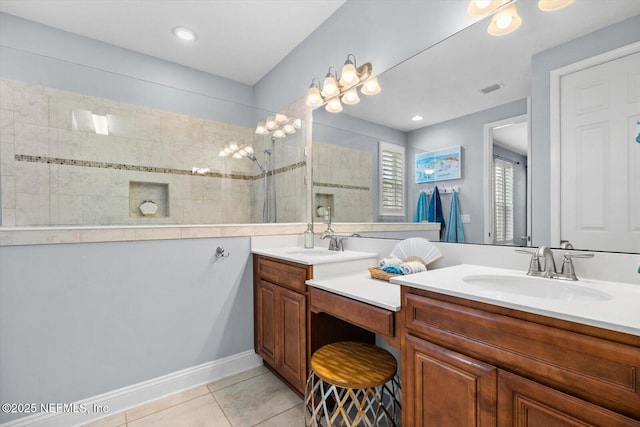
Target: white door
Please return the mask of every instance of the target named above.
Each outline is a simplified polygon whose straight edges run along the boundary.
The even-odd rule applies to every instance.
[[[640,252],[640,143],[635,141],[639,131],[637,123],[640,119],[640,52],[631,54],[562,76],[560,83],[560,239],[571,241],[575,249],[597,249],[611,251]]]

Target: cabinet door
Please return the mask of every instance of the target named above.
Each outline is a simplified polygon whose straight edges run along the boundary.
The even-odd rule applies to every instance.
[[[277,308],[278,304],[277,293],[277,286],[263,280],[258,280],[256,288],[256,299],[255,303],[256,307],[256,318],[255,322],[256,334],[256,351],[268,364],[275,368],[277,357]]]
[[[279,341],[281,344],[281,359],[278,367],[280,374],[302,393],[304,392],[306,376],[306,297],[302,294],[280,287],[278,290],[279,310],[277,314],[279,318],[279,331],[282,335]]]
[[[406,376],[403,380],[403,425],[409,426],[468,427],[496,427],[496,410],[497,368],[466,356],[412,336],[406,335],[406,348],[403,352]]]
[[[606,409],[560,392],[513,374],[503,371],[499,371],[498,378],[498,427],[582,427],[589,426],[612,427],[640,426],[640,422],[628,418]]]

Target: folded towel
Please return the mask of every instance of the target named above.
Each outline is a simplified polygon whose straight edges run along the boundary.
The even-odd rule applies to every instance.
[[[391,274],[403,274],[399,264],[396,264],[392,265],[388,265],[382,268],[381,269],[385,272]]]
[[[394,257],[390,258],[385,258],[380,261],[379,266],[382,268],[387,266],[388,265],[398,265],[402,263],[403,262],[399,259]]]
[[[426,222],[428,217],[428,197],[426,192],[422,191],[419,196],[415,213],[414,218],[414,222]]]
[[[453,191],[451,200],[451,204],[449,218],[449,225],[446,230],[446,242],[455,242],[464,243],[465,241],[463,226],[459,207],[458,194],[456,191]]]
[[[411,274],[427,271],[425,265],[417,261],[410,261],[412,262],[407,262],[399,265],[399,267],[402,272],[402,274],[406,275]]]

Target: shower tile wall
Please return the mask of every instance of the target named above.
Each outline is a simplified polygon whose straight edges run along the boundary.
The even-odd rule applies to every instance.
[[[332,214],[332,221],[339,222],[373,222],[372,181],[373,162],[371,152],[353,149],[331,144],[313,141],[313,183],[314,201],[316,194],[322,194],[333,195],[334,210]],[[316,216],[314,220],[321,221]]]
[[[3,226],[54,225],[184,224],[261,222],[262,202],[255,199],[262,182],[259,169],[250,161],[219,157],[218,152],[229,142],[254,145],[257,152],[262,149],[251,128],[118,102],[6,79],[0,79],[0,176]],[[147,218],[130,209],[130,182],[167,184],[169,197],[165,200],[167,216]],[[88,121],[91,113],[109,116],[109,136],[97,135]],[[209,168],[216,176],[200,176],[191,174],[192,167]],[[304,202],[304,191],[296,196]]]

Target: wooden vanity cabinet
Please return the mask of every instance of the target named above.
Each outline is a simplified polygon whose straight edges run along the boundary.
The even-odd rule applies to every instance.
[[[254,254],[254,343],[256,352],[263,358],[266,365],[300,394],[304,394],[307,372],[307,289],[305,281],[312,277],[312,267],[299,265]]]
[[[454,427],[463,426],[538,427],[573,426],[640,426],[640,338],[630,335],[425,291],[403,287],[402,295],[404,319],[402,337],[403,425],[415,427],[422,426]]]

